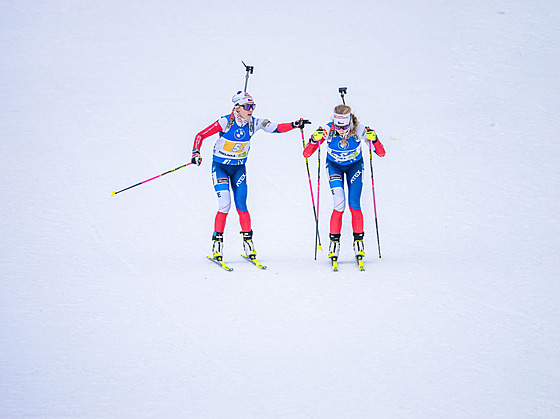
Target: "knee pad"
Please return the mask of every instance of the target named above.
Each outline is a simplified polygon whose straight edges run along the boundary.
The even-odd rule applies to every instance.
[[[340,212],[344,212],[345,208],[345,198],[344,189],[341,187],[336,187],[331,189],[332,194],[333,198],[333,209]]]
[[[224,213],[228,213],[230,209],[231,205],[231,201],[230,192],[229,190],[217,190],[216,193],[218,197],[218,211]]]

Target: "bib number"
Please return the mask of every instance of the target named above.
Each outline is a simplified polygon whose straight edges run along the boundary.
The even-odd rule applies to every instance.
[[[244,149],[248,143],[246,142],[243,143],[237,142],[226,141],[223,147],[225,151],[236,153],[241,153]]]

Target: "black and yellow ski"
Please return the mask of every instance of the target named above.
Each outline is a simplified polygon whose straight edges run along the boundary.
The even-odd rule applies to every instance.
[[[233,268],[229,267],[223,260],[220,260],[211,256],[207,256],[207,258],[211,261],[215,263],[227,271],[233,271]]]
[[[244,254],[241,254],[241,255],[244,259],[248,261],[258,268],[261,269],[267,269],[267,266],[264,265],[257,260],[256,257],[254,257],[252,258]]]

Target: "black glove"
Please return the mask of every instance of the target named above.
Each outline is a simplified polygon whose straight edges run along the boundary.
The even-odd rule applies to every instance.
[[[194,148],[192,152],[192,156],[191,161],[192,164],[197,164],[195,165],[200,166],[202,162],[202,158],[198,149]]]
[[[311,124],[311,121],[301,118],[299,120],[292,122],[292,127],[295,128],[304,129],[305,125],[307,124]]]

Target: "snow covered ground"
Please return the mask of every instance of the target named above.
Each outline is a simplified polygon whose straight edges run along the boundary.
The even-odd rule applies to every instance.
[[[197,417],[211,418],[506,417],[560,417],[559,249],[560,5],[549,1],[307,1],[259,2],[118,0],[24,2],[0,0],[0,194],[2,201],[0,213],[0,417]],[[278,135],[256,134],[248,163],[249,201],[257,250],[268,271],[260,271],[241,259],[238,217],[232,211],[226,228],[224,252],[235,272],[227,273],[206,260],[217,202],[210,182],[211,138],[203,144],[203,166],[190,166],[113,197],[110,193],[179,166],[189,160],[194,134],[231,110],[230,97],[245,84],[242,60],[256,68],[248,87],[258,104],[255,115],[283,123],[303,116],[323,126],[340,100],[337,87],[348,86],[347,102],[362,121],[377,129],[388,156],[374,161],[382,259],[378,258],[368,169],[362,200],[366,223],[366,273],[358,272],[352,259],[350,216],[344,218],[340,271],[332,273],[324,250],[314,262],[314,225],[300,132]],[[331,200],[323,166],[320,231],[323,244],[327,248]],[[309,159],[315,179],[316,156]]]

